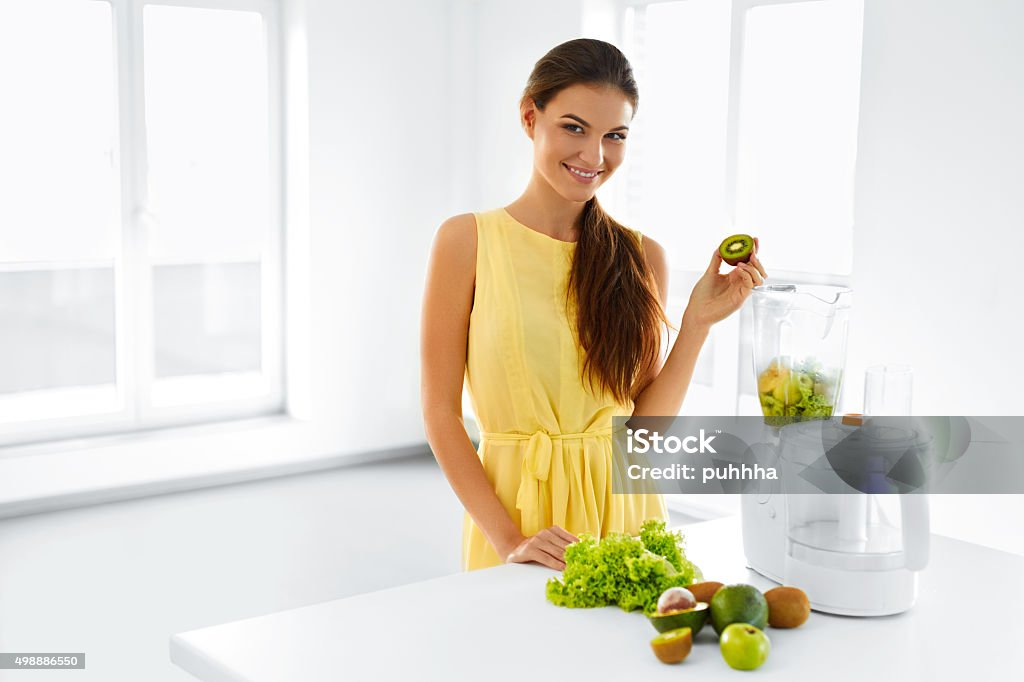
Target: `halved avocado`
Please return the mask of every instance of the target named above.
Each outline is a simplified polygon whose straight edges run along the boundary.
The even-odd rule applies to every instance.
[[[694,637],[697,635],[707,620],[709,612],[709,605],[704,602],[698,602],[693,608],[674,611],[663,614],[652,614],[647,617],[657,631],[662,633],[675,629],[687,627],[691,628]]]

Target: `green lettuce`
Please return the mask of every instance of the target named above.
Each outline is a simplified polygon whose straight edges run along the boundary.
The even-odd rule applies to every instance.
[[[639,539],[623,533],[612,533],[599,541],[587,533],[581,534],[578,541],[566,547],[564,558],[566,565],[561,578],[553,577],[546,584],[547,599],[555,605],[573,608],[585,608],[616,605],[626,611],[641,609],[646,613],[653,613],[661,593],[669,587],[690,585],[703,579],[700,569],[685,558],[682,533],[666,531],[665,522],[652,519],[643,522]]]

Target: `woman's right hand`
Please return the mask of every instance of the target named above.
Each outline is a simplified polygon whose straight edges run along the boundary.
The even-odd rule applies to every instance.
[[[505,558],[505,563],[524,563],[535,561],[550,568],[561,571],[565,568],[564,555],[565,546],[578,541],[577,537],[559,526],[551,526],[530,537],[524,537]]]

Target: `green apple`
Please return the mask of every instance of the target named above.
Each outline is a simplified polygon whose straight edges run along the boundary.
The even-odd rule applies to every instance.
[[[762,630],[747,623],[733,623],[725,628],[720,637],[720,648],[724,659],[730,667],[739,670],[754,670],[763,664],[767,658],[770,650],[770,640]]]

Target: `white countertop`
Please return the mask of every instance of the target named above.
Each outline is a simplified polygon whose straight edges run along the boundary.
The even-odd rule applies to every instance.
[[[538,565],[512,564],[412,584],[177,634],[170,639],[171,661],[205,682],[385,680],[576,680],[645,679],[735,680],[741,673],[726,666],[709,623],[700,634],[689,657],[678,666],[659,663],[648,644],[656,632],[641,612],[626,613],[616,607],[570,610],[546,602],[544,582],[559,573]],[[822,680],[957,680],[1020,679],[1024,644],[1024,557],[940,536],[932,536],[931,564],[921,575],[917,606],[905,614],[876,618],[855,618],[813,613],[805,626],[791,630],[765,629],[773,646],[768,660],[749,679]],[[700,566],[707,580],[750,583],[766,590],[774,584],[744,567],[738,516],[684,527],[688,557]]]

